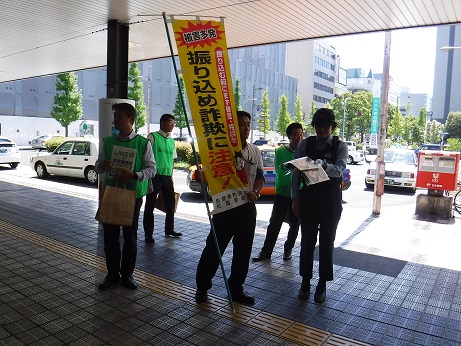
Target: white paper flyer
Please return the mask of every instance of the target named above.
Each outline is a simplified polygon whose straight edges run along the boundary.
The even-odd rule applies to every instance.
[[[304,178],[304,182],[308,185],[316,184],[330,179],[324,170],[321,165],[315,164],[313,160],[306,156],[304,157],[289,161],[281,165],[292,172],[294,168],[295,169],[299,170],[302,174]]]
[[[110,178],[116,177],[119,173],[120,169],[125,168],[133,172],[135,159],[137,151],[136,149],[118,146],[113,146],[113,149],[111,157],[112,167],[108,174]]]

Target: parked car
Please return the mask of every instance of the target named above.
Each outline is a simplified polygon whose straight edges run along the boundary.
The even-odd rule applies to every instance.
[[[351,141],[345,141],[348,147],[348,156],[347,163],[350,164],[359,164],[357,163],[362,162],[365,160],[364,155],[362,151],[357,151],[355,142]]]
[[[30,143],[31,147],[34,149],[45,149],[46,147],[46,142],[52,138],[55,137],[62,137],[64,136],[52,135],[43,135],[33,139]]]
[[[8,164],[13,169],[17,167],[19,165],[20,161],[20,155],[18,146],[15,143],[8,139],[4,137],[0,137],[0,164]]]
[[[266,146],[261,149],[261,154],[263,163],[265,183],[261,191],[261,195],[275,195],[275,182],[276,178],[275,161],[275,148]],[[196,165],[189,167],[189,171],[186,179],[189,187],[192,191],[198,192],[202,191],[200,183],[195,180],[195,175]],[[351,184],[351,179],[350,170],[346,168],[343,175],[343,182],[342,186],[343,190],[347,190]],[[208,188],[207,193],[208,197],[211,197]]]
[[[51,174],[65,176],[85,178],[89,184],[97,184],[98,180],[98,176],[94,168],[98,155],[98,147],[99,143],[98,139],[86,138],[79,138],[77,139],[67,140],[60,145],[51,153],[38,153],[30,159],[30,167],[35,170],[39,178],[45,179]]]
[[[385,172],[384,185],[389,186],[402,187],[408,189],[412,192],[416,191],[417,160],[414,150],[406,149],[388,149],[386,148],[384,152]],[[375,181],[375,168],[368,168],[365,178],[365,184],[367,189],[373,189]]]

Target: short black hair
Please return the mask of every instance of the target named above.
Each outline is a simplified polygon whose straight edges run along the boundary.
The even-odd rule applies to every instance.
[[[251,121],[251,116],[248,112],[244,111],[239,111],[241,110],[237,111],[237,116],[238,118],[243,117],[248,117]]]
[[[133,105],[132,105],[128,103],[116,103],[112,105],[112,111],[116,112],[115,111],[117,110],[126,114],[131,117],[131,116],[135,117],[136,115],[136,111]]]
[[[286,130],[287,137],[288,136],[290,136],[295,129],[299,129],[303,130],[303,128],[302,124],[296,122],[289,124]]]
[[[160,119],[160,123],[161,122],[169,121],[171,119],[175,120],[174,116],[171,114],[166,113],[162,115]]]

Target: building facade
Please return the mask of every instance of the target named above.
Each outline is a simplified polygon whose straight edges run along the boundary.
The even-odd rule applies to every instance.
[[[298,95],[301,99],[305,113],[310,112],[312,100],[317,109],[323,107],[335,97],[335,76],[337,71],[336,66],[336,49],[325,39],[319,40],[312,40],[287,43],[287,51],[286,74],[298,79]]]
[[[259,107],[264,90],[268,90],[270,106],[271,123],[273,127],[280,105],[279,100],[282,95],[286,95],[289,100],[289,111],[294,112],[294,102],[297,92],[297,79],[285,75],[286,44],[275,44],[264,46],[229,50],[229,56],[234,87],[236,78],[240,79],[242,92],[241,99],[244,109],[253,115],[257,120]],[[46,134],[64,134],[65,130],[50,114],[54,101],[56,76],[47,76],[30,79],[0,84],[0,134],[13,140],[19,145],[26,145],[35,137]],[[171,113],[174,107],[177,93],[177,83],[171,58],[165,58],[141,62],[138,65],[143,83],[145,102],[147,106],[149,98],[150,103],[148,118],[151,132],[158,129],[160,116],[165,113]],[[98,134],[99,100],[106,97],[106,68],[101,68],[75,72],[78,78],[78,86],[82,93],[83,117],[69,126],[69,136],[79,136],[79,125],[85,121],[93,124],[96,138]],[[147,134],[147,127],[140,129],[141,134]],[[179,129],[175,129],[173,135],[179,135]],[[257,99],[252,102],[244,102],[253,98]],[[150,89],[150,98],[148,94]]]
[[[432,104],[432,119],[440,122],[444,124],[449,112],[461,111],[461,49],[440,50],[440,48],[447,46],[452,47],[461,47],[461,24],[452,25],[438,26],[437,31],[436,48],[437,48],[435,60],[434,77]]]

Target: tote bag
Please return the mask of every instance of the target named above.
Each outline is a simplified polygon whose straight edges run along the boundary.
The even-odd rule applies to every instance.
[[[99,222],[107,224],[125,226],[132,226],[135,205],[136,197],[136,192],[125,188],[106,186],[102,200],[95,217]]]
[[[165,213],[166,213],[165,205],[164,203],[164,199],[162,191],[160,191],[157,197],[155,208]],[[175,204],[174,211],[176,214],[177,206],[179,201],[180,195],[180,193],[174,192]]]

